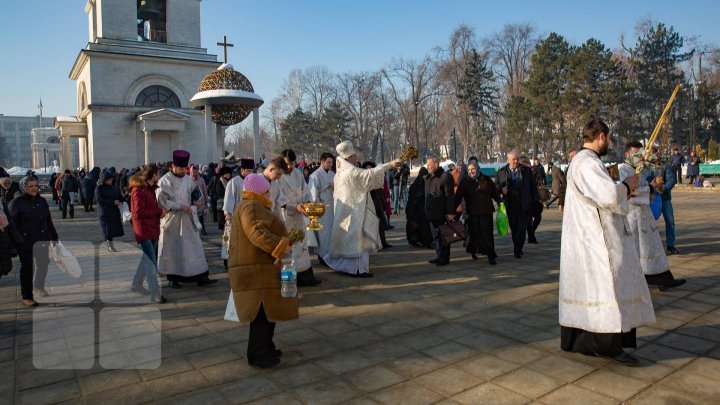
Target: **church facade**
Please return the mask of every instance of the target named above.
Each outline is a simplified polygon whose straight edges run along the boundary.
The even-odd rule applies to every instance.
[[[193,163],[204,163],[210,142],[206,142],[204,113],[191,107],[189,103],[204,76],[218,67],[217,57],[200,46],[200,0],[88,0],[85,10],[89,23],[89,43],[80,52],[70,72],[70,78],[76,82],[77,98],[77,117],[56,117],[55,126],[59,131],[61,143],[65,144],[74,138],[78,138],[80,166],[89,169],[93,167],[131,167],[153,162],[171,160],[173,149],[185,149],[191,152]],[[69,168],[71,158],[65,155],[69,148],[62,147],[61,169]],[[224,141],[224,131],[219,127],[212,143],[221,147]]]

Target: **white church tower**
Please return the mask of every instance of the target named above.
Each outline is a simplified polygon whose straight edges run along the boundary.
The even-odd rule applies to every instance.
[[[76,82],[78,116],[74,117],[57,117],[55,125],[59,130],[63,145],[71,138],[79,138],[80,165],[88,170],[95,166],[104,167],[131,167],[152,162],[172,160],[173,149],[185,149],[191,152],[191,162],[204,163],[207,155],[203,112],[192,108],[188,103],[204,76],[219,66],[216,55],[208,54],[206,49],[200,47],[200,0],[88,0],[85,8],[89,24],[89,43],[80,52],[70,72],[70,78]],[[63,170],[70,163],[66,156],[61,164]],[[222,131],[218,131],[218,139],[224,136]]]

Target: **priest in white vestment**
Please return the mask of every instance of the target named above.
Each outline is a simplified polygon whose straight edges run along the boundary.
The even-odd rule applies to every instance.
[[[325,213],[319,221],[323,228],[316,232],[318,245],[317,250],[319,260],[321,264],[326,265],[323,258],[329,253],[332,234],[332,230],[334,214],[334,203],[333,199],[334,189],[334,181],[335,173],[331,170],[334,162],[334,156],[330,153],[325,152],[320,157],[320,167],[315,170],[310,176],[308,185],[311,201],[321,203],[327,206]]]
[[[401,160],[395,160],[389,163],[380,164],[372,169],[361,169],[356,166],[358,157],[352,145],[348,140],[337,145],[336,150],[338,154],[336,167],[334,199],[334,213],[330,251],[324,258],[328,266],[337,271],[343,272],[360,277],[373,277],[369,270],[369,253],[377,251],[381,246],[379,231],[379,220],[375,213],[375,209],[369,192],[374,189],[383,187],[385,172],[391,167],[396,168],[401,165]]]
[[[630,207],[628,218],[634,242],[638,251],[643,272],[649,287],[658,288],[663,291],[685,284],[685,279],[675,279],[669,268],[669,264],[663,243],[659,233],[657,222],[652,213],[650,206],[651,199],[654,193],[654,198],[662,198],[659,194],[651,192],[658,187],[654,179],[648,184],[648,177],[654,177],[647,169],[643,169],[639,177],[638,187],[630,201]],[[639,158],[642,154],[643,144],[634,140],[626,145],[625,154],[626,161],[618,167],[621,181],[628,177],[633,176],[636,172],[636,167],[640,162]]]
[[[230,221],[237,205],[239,205],[242,199],[242,195],[244,180],[248,175],[254,172],[255,168],[255,163],[253,159],[241,158],[240,161],[240,170],[239,175],[234,177],[227,183],[223,204],[223,208],[225,215],[225,220]]]
[[[599,157],[607,153],[610,142],[608,126],[599,120],[591,120],[583,129],[583,148],[572,161],[568,170],[562,230],[559,287],[559,322],[561,326],[561,348],[566,351],[605,357],[626,365],[638,365],[638,359],[623,350],[627,347],[636,347],[635,327],[655,323],[654,309],[628,223],[629,199],[638,185],[638,176],[627,177],[623,182],[614,182]]]
[[[309,192],[301,169],[295,167],[296,161],[296,154],[290,149],[282,151],[282,157],[287,165],[287,172],[277,181],[271,182],[270,199],[273,204],[272,211],[282,218],[288,232],[295,228],[305,233],[305,212],[303,204],[309,201]],[[302,242],[292,244],[292,255],[297,273],[297,286],[314,286],[322,282],[315,278],[309,253],[308,242],[305,238]]]
[[[160,228],[160,235],[158,247],[158,272],[166,275],[171,288],[180,288],[182,283],[194,282],[200,285],[214,284],[217,280],[209,279],[208,264],[206,260],[200,234],[201,227],[193,218],[193,205],[199,205],[200,193],[195,182],[186,172],[190,156],[189,152],[182,150],[175,150],[173,154],[173,162],[171,170],[159,180],[156,193],[158,205],[168,213],[161,219]]]

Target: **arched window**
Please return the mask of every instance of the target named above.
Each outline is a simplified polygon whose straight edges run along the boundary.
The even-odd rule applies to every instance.
[[[181,104],[179,99],[172,90],[166,87],[158,85],[154,85],[144,88],[138,95],[135,102],[135,106],[144,107],[180,108]]]

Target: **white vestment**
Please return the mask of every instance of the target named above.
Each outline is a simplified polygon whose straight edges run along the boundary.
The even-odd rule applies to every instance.
[[[369,253],[377,251],[380,247],[378,220],[369,191],[374,189],[383,187],[384,173],[391,166],[384,163],[372,169],[360,169],[338,156],[337,161],[337,172],[335,176],[334,211],[331,246],[329,254],[324,257],[325,262],[335,270],[353,274],[369,272]]]
[[[597,333],[621,333],[656,321],[648,287],[644,277],[627,218],[629,208],[626,185],[614,182],[596,153],[584,148],[575,157],[569,167],[562,228],[559,293],[559,325]]]
[[[191,214],[184,212],[182,208],[191,206],[191,194],[198,186],[189,175],[178,177],[171,173],[167,173],[159,181],[156,193],[158,204],[168,212],[160,223],[160,236],[158,248],[158,273],[185,276],[194,276],[208,271],[208,266],[199,232],[200,228],[196,226]]]
[[[239,175],[234,177],[230,180],[226,186],[225,194],[223,202],[223,211],[227,214],[233,215],[236,206],[241,202],[242,196],[242,192],[244,188],[244,178]]]
[[[334,203],[333,198],[335,173],[331,171],[326,171],[322,168],[317,168],[310,176],[308,185],[311,202],[318,202],[327,205],[325,213],[319,221],[323,229],[317,232],[317,239],[318,245],[317,252],[320,257],[323,257],[329,253],[331,240],[334,214]]]
[[[632,234],[632,238],[638,251],[643,272],[646,275],[656,275],[669,270],[669,264],[655,219],[649,206],[650,202],[650,187],[646,179],[648,172],[644,170],[640,175],[638,187],[629,201],[630,207],[628,218]],[[635,174],[636,170],[626,162],[619,166],[620,181]],[[654,198],[661,198],[659,194]]]
[[[288,232],[295,228],[305,232],[305,217],[295,207],[308,201],[308,196],[307,187],[302,172],[297,168],[282,176],[279,180],[271,182],[270,197],[273,204],[272,211],[282,218]],[[292,246],[292,254],[295,266],[298,272],[306,270],[312,266],[309,254],[308,242],[305,238],[301,243],[294,243]]]

